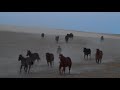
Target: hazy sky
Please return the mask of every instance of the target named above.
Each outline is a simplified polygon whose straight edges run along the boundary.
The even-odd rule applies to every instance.
[[[55,28],[75,30],[85,31],[92,32],[110,33],[114,33],[118,34],[119,33],[120,35],[120,12],[0,12],[0,24],[5,24],[25,26],[39,26]]]

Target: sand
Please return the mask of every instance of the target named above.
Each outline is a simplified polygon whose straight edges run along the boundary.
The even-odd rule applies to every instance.
[[[30,28],[26,28],[15,26],[6,26],[1,25],[0,28],[0,77],[3,78],[110,78],[119,78],[120,76],[120,55],[119,57],[120,49],[120,43],[119,41],[120,39],[119,35],[101,34],[99,33],[81,32],[69,30],[64,30],[46,29]],[[40,62],[35,62],[34,66],[31,68],[31,72],[29,74],[25,74],[24,71],[21,74],[19,73],[20,63],[18,59],[19,54],[26,56],[27,50],[31,50],[32,52],[36,52],[40,54],[41,60]],[[66,67],[66,74],[64,75],[59,75],[58,67],[59,65],[59,59],[57,54],[56,52],[59,44],[62,48],[62,52],[64,56],[69,56],[72,60],[73,63],[70,76],[68,73],[68,69]],[[55,58],[55,63],[54,67],[51,68],[47,66],[47,63],[45,58],[45,54],[46,52],[50,52],[54,54]],[[103,57],[102,64],[96,64],[95,59],[95,52],[96,48],[103,50],[104,55]],[[83,47],[86,47],[91,48],[92,52],[92,59],[90,60],[84,60],[83,57]],[[72,41],[71,39],[68,44],[65,43],[64,36],[68,33],[73,33],[75,37]],[[56,35],[60,35],[60,40],[58,44],[55,41],[55,37]],[[105,40],[102,43],[100,40],[100,35],[104,35]],[[44,32],[45,34],[45,38],[41,38],[41,33]]]

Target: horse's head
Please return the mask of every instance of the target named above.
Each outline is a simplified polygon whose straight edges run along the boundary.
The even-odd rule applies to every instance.
[[[47,55],[49,55],[48,51],[46,54]]]
[[[96,49],[96,51],[101,51],[98,49]]]
[[[29,50],[27,50],[27,52],[26,56],[30,56],[31,55],[31,51]]]
[[[98,49],[96,49],[96,54],[99,54],[100,50]]]
[[[86,48],[84,46],[83,51],[84,53],[86,49]]]
[[[59,55],[60,60],[63,56],[63,54],[59,54]]]
[[[20,54],[18,58],[18,62],[19,61],[22,59],[22,55]]]

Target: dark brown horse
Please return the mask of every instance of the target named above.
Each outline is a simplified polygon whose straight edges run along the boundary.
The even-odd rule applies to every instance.
[[[68,67],[69,69],[69,73],[70,75],[71,65],[72,67],[72,62],[70,57],[64,57],[61,53],[59,56],[60,60],[59,71],[61,75],[61,69],[63,66],[62,73],[66,74],[65,73],[65,68]]]
[[[96,63],[99,63],[97,64],[101,63],[102,58],[103,56],[103,52],[101,50],[97,49],[96,50],[96,56],[95,54]]]
[[[49,66],[50,63],[51,68],[54,64],[54,55],[52,53],[48,53],[47,51],[46,56],[46,58],[48,66]]]
[[[24,58],[26,57],[24,57],[20,54],[18,58],[18,61],[21,61],[20,72],[21,74],[22,67],[24,67],[24,71],[29,73],[30,70],[32,65],[33,65],[33,62],[31,58],[29,57]]]

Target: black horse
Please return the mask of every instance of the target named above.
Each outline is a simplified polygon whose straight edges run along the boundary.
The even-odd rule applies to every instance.
[[[73,35],[74,37],[73,33],[71,33],[68,35],[70,36],[68,37],[73,39]]]
[[[66,35],[65,38],[66,43],[68,43],[69,37],[70,36]]]
[[[83,49],[84,55],[84,60],[86,55],[87,55],[87,59],[88,59],[88,55],[89,55],[91,59],[91,49],[89,48],[85,48]]]
[[[54,55],[52,53],[48,53],[47,51],[46,56],[46,58],[48,66],[49,66],[49,62],[50,64],[51,68],[53,64],[54,66]]]
[[[33,64],[36,60],[39,61],[40,59],[39,54],[37,53],[33,53],[29,50],[28,49],[26,57],[27,56],[28,56],[33,60]]]
[[[43,33],[42,32],[41,37],[44,38],[45,34]]]
[[[29,57],[24,58],[26,57],[24,57],[20,54],[18,58],[18,61],[21,61],[20,72],[21,74],[21,70],[23,66],[24,67],[24,71],[29,73],[30,70],[32,65],[33,65],[33,62],[31,58]]]
[[[55,39],[58,44],[59,38],[59,36],[56,36]]]

